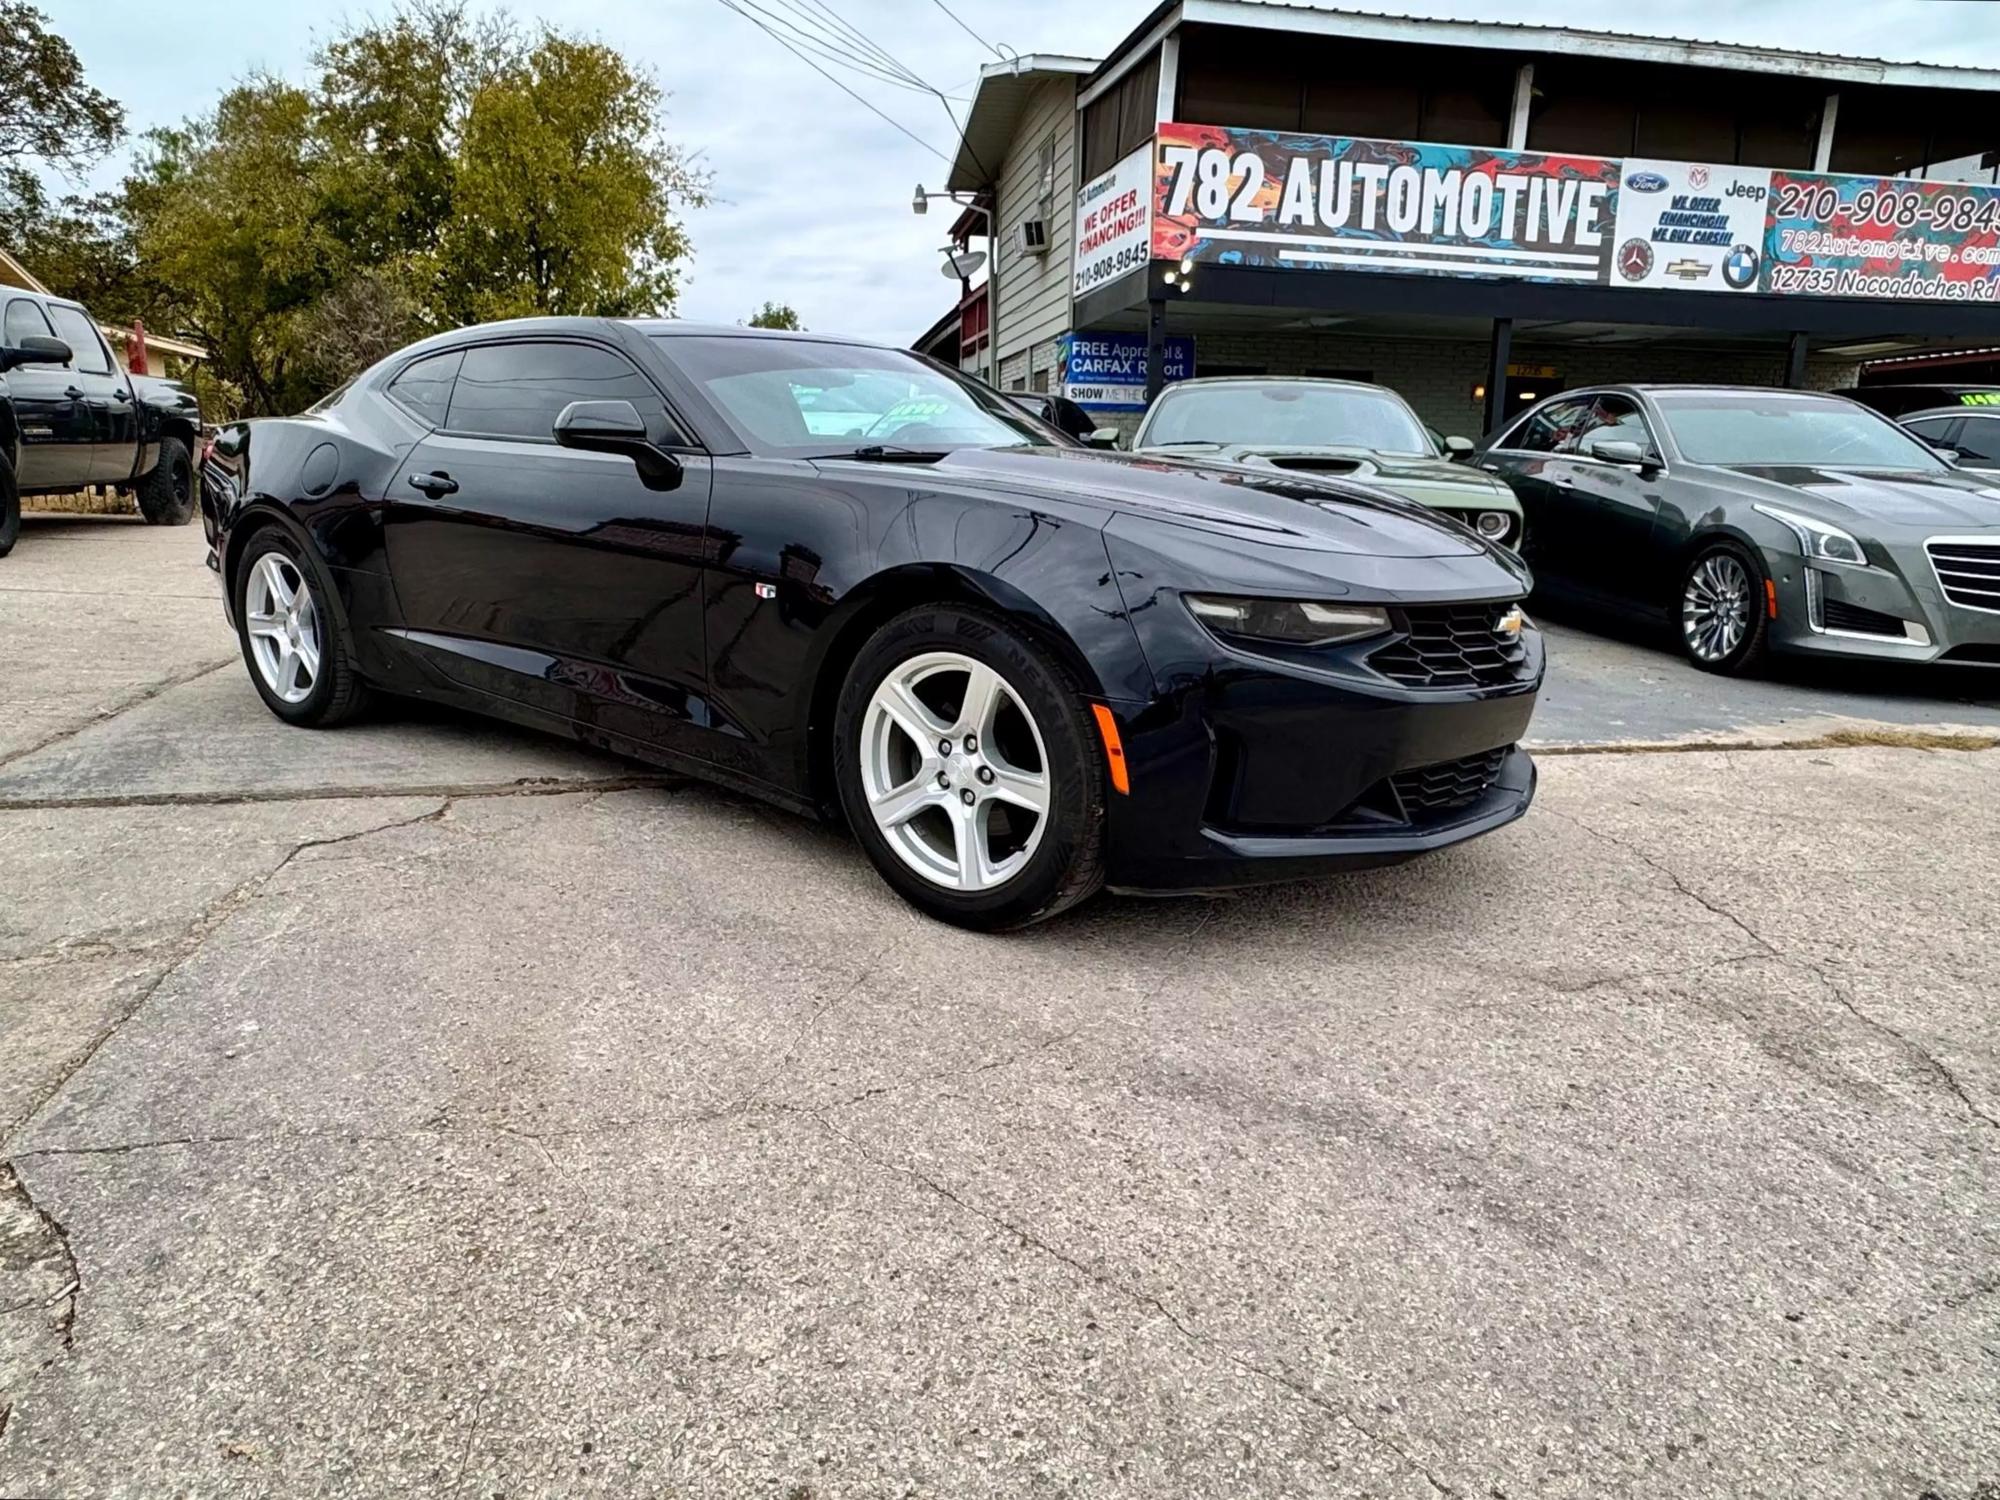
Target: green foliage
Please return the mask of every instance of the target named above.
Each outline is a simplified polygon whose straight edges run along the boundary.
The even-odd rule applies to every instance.
[[[141,311],[158,331],[185,332],[211,349],[211,375],[238,392],[248,415],[295,411],[414,336],[468,322],[532,313],[627,315],[670,311],[678,266],[690,252],[677,212],[704,200],[706,179],[656,133],[661,91],[607,46],[545,29],[532,34],[503,19],[479,21],[461,0],[408,0],[391,18],[346,30],[320,48],[309,84],[253,75],[229,90],[211,113],[147,136],[141,158],[113,201],[73,215],[96,226],[76,254],[45,245],[37,268],[56,289],[117,288],[102,317]]]
[[[46,29],[46,16],[21,0],[0,0],[0,111],[0,165],[18,170],[24,159],[36,159],[70,175],[81,172],[105,155],[123,135],[124,111],[120,105],[84,82],[82,65],[66,41]]]
[[[767,300],[763,307],[748,320],[748,326],[756,328],[798,331],[806,331],[796,311],[788,305],[775,303]]]

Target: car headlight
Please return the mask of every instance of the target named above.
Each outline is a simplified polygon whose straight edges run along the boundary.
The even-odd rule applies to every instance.
[[[1190,594],[1184,597],[1191,612],[1209,628],[1221,634],[1302,645],[1326,645],[1366,638],[1390,630],[1388,612],[1376,606]]]
[[[1867,565],[1866,553],[1856,538],[1844,530],[1809,517],[1760,503],[1753,506],[1754,510],[1787,526],[1799,540],[1805,556],[1810,559],[1823,559],[1843,563]]]
[[[1498,541],[1504,538],[1511,528],[1512,518],[1509,513],[1502,511],[1485,511],[1477,514],[1475,521],[1475,529],[1483,537],[1489,540]]]

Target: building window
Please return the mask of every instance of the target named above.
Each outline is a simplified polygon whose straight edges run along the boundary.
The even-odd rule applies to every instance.
[[[1040,393],[1047,393],[1050,388],[1050,371],[1045,368],[1034,372],[1031,383],[1031,390]]]
[[[1158,118],[1159,58],[1157,50],[1083,110],[1083,180],[1099,177],[1155,133]]]

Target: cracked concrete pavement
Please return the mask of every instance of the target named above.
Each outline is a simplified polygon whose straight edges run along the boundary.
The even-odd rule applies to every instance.
[[[871,1495],[1856,1496],[1988,1500],[2000,1478],[1999,1012],[1988,897],[2000,862],[2000,753],[1887,748],[1551,757],[1535,813],[1501,835],[1403,869],[1215,901],[1103,901],[1041,930],[994,940],[928,925],[891,898],[844,837],[743,801],[474,722],[397,714],[326,736],[283,730],[227,669],[143,697],[164,676],[229,644],[214,618],[151,669],[43,706],[29,751],[0,758],[0,1495]],[[31,527],[0,585],[74,568],[56,549],[148,548],[168,579],[194,534]],[[83,627],[53,613],[44,650],[84,653]]]

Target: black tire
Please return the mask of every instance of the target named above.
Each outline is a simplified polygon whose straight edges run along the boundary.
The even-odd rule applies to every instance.
[[[140,513],[150,525],[184,525],[191,519],[196,507],[195,477],[189,450],[179,438],[169,436],[162,439],[158,461],[152,471],[139,481],[134,491]]]
[[[303,727],[328,728],[353,719],[368,706],[370,691],[354,666],[347,633],[330,602],[334,596],[324,573],[287,532],[273,526],[260,530],[245,546],[230,583],[241,649],[251,681],[271,711],[286,722]],[[245,596],[247,584],[263,557],[277,554],[313,593],[313,617],[319,643],[320,669],[302,700],[286,701],[267,681],[253,649]]]
[[[1053,655],[1001,615],[972,607],[942,604],[911,609],[887,622],[865,644],[850,667],[837,704],[833,734],[835,780],[842,807],[852,832],[884,880],[914,906],[937,919],[973,930],[994,931],[1020,927],[1049,918],[1096,893],[1104,879],[1106,772],[1081,689]],[[984,892],[962,892],[931,881],[913,870],[888,842],[870,810],[863,780],[863,738],[870,701],[892,670],[921,654],[946,650],[984,664],[1000,675],[1040,732],[1049,792],[1047,824],[1022,868]]]
[[[1674,606],[1674,626],[1684,655],[1696,668],[1724,675],[1746,675],[1762,669],[1770,654],[1769,583],[1762,565],[1749,550],[1732,541],[1718,541],[1699,548],[1682,574],[1682,586]],[[1715,568],[1729,578],[1732,565],[1745,581],[1746,626],[1734,646],[1718,653],[1703,646],[1689,612],[1705,580],[1712,595]]]
[[[21,502],[13,470],[4,454],[0,454],[0,557],[6,556],[12,549],[18,539],[21,527]]]

